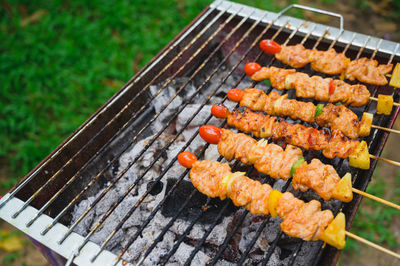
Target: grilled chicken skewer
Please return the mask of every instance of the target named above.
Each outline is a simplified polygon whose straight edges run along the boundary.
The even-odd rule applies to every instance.
[[[394,102],[393,95],[378,95],[379,98],[371,97],[369,91],[365,85],[357,84],[351,85],[341,80],[337,80],[330,78],[323,78],[319,76],[314,76],[310,77],[307,73],[298,72],[294,69],[285,69],[274,67],[261,67],[258,63],[250,62],[245,65],[245,72],[252,80],[257,81],[269,80],[273,88],[280,90],[284,90],[295,89],[297,97],[306,98],[311,98],[320,101],[336,103],[357,107],[362,106],[367,104],[369,100],[377,101],[377,114],[383,114],[388,115],[392,112],[393,106],[400,106],[400,104]]]
[[[303,102],[293,99],[287,99],[287,94],[281,96],[277,92],[273,91],[267,95],[261,89],[249,88],[244,90],[236,89],[231,89],[228,93],[228,98],[232,101],[239,102],[241,106],[245,106],[255,111],[263,111],[270,115],[284,116],[288,116],[294,119],[299,119],[308,123],[314,123],[314,122],[323,127],[330,127],[332,131],[337,130],[341,131],[346,136],[354,139],[360,137],[369,136],[371,127],[373,115],[369,113],[364,113],[361,121],[359,121],[357,115],[345,106],[329,104],[325,106],[322,104],[315,105],[311,102]]]
[[[364,239],[345,230],[346,223],[344,214],[340,211],[334,219],[333,214],[330,210],[321,210],[320,202],[313,200],[307,203],[294,197],[290,192],[286,192],[282,193],[277,190],[273,190],[271,186],[267,184],[262,184],[245,176],[243,172],[238,172],[232,173],[228,164],[204,160],[199,162],[194,154],[187,152],[183,152],[178,155],[178,162],[185,167],[190,168],[190,178],[195,188],[209,197],[219,197],[222,199],[229,197],[236,206],[242,206],[248,210],[253,214],[258,214],[271,215],[271,217],[275,217],[279,216],[282,220],[280,227],[287,235],[309,241],[314,241],[321,240],[338,249],[343,249],[345,245],[345,235],[362,242],[397,258],[400,258],[400,255]]]
[[[358,107],[367,104],[370,98],[370,93],[366,86],[361,84],[351,85],[341,80],[337,80],[330,78],[323,78],[319,76],[314,76],[310,77],[307,73],[298,72],[294,69],[284,69],[271,66],[272,67],[262,67],[258,64],[254,62],[250,62],[245,65],[245,72],[253,81],[259,81],[270,80],[272,87],[279,90],[283,90],[296,89],[296,97],[307,98],[311,98],[320,101],[336,103],[339,102],[343,104]]]
[[[184,152],[178,155],[178,160],[182,165],[191,169],[190,174],[190,178],[194,187],[204,194],[210,197],[218,197],[222,200],[229,197],[236,206],[242,206],[248,210],[253,214],[269,214],[273,217],[280,216],[283,220],[280,226],[283,232],[290,236],[299,238],[309,241],[314,241],[321,240],[341,250],[345,245],[345,218],[343,213],[339,213],[335,218],[330,210],[321,210],[321,205],[319,201],[313,200],[307,203],[294,197],[290,192],[281,193],[277,190],[273,190],[271,186],[267,184],[262,184],[245,176],[243,172],[238,172],[232,173],[228,164],[217,162],[213,162],[206,160],[200,161],[191,153]]]
[[[393,64],[379,65],[378,61],[364,57],[356,60],[351,60],[342,53],[337,53],[334,49],[330,49],[327,51],[320,51],[316,49],[307,49],[301,44],[289,46],[282,46],[271,40],[262,40],[260,43],[260,48],[265,52],[269,54],[274,54],[276,59],[295,68],[301,68],[310,63],[312,69],[316,71],[331,75],[337,75],[341,74],[343,78],[349,79],[351,81],[358,80],[365,83],[376,85],[386,85],[388,82],[385,75],[391,72]]]
[[[335,170],[331,165],[326,165],[317,159],[313,159],[310,164],[305,161],[301,149],[291,145],[287,145],[285,150],[277,144],[269,144],[263,139],[258,142],[248,135],[241,133],[237,134],[227,129],[222,129],[209,125],[200,127],[199,132],[200,136],[206,141],[213,144],[218,144],[218,151],[226,160],[230,161],[233,159],[239,160],[246,165],[253,165],[260,172],[268,175],[273,178],[286,180],[292,177],[292,185],[295,190],[299,189],[303,192],[312,189],[324,200],[337,199],[346,202],[352,201],[353,196],[352,191],[351,174],[347,174],[341,179]]]

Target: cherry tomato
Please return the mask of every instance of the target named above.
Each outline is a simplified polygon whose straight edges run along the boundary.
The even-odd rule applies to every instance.
[[[259,63],[252,62],[250,62],[246,64],[244,68],[245,72],[248,76],[252,76],[252,75],[260,70],[261,70],[261,65],[257,64]]]
[[[334,81],[332,78],[329,83],[329,95],[332,95],[334,93],[335,89],[336,85],[335,87]]]
[[[228,110],[225,106],[221,105],[213,105],[211,109],[211,113],[216,117],[219,118],[226,118],[228,113]]]
[[[236,89],[232,89],[228,91],[227,96],[229,99],[230,100],[236,102],[240,102],[242,99],[244,95],[244,92],[242,90],[235,88]]]
[[[269,39],[265,39],[265,40],[260,41],[259,45],[260,47],[265,53],[270,54],[275,54],[280,52],[281,50],[281,45],[280,45],[274,41]]]
[[[197,157],[192,153],[188,152],[183,152],[178,155],[178,162],[183,166],[187,168],[191,168],[193,164],[193,163],[197,161]]]
[[[220,140],[222,134],[221,129],[215,126],[209,125],[204,125],[206,126],[201,126],[199,129],[199,133],[202,139],[211,144],[218,144],[218,143]]]

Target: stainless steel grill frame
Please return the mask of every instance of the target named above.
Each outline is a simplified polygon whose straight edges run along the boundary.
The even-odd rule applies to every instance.
[[[334,47],[348,53],[355,59],[361,56],[375,57],[382,62],[398,62],[400,54],[399,44],[369,36],[322,25],[282,15],[285,10],[278,14],[273,13],[226,1],[216,1],[208,7],[146,66],[103,106],[34,169],[12,190],[0,200],[0,217],[66,258],[79,265],[123,265],[121,258],[126,249],[139,237],[141,232],[165,202],[166,198],[159,204],[120,254],[114,254],[104,249],[106,244],[141,203],[151,190],[152,185],[141,198],[127,213],[126,217],[101,246],[90,241],[91,235],[105,222],[107,218],[123,199],[122,197],[96,225],[87,236],[78,235],[72,231],[76,224],[69,228],[63,225],[61,221],[71,207],[89,191],[127,148],[128,144],[117,155],[110,144],[136,123],[147,111],[148,104],[175,78],[194,70],[190,76],[189,80],[193,79],[222,48],[228,50],[219,66],[229,62],[233,65],[229,74],[202,103],[202,107],[193,114],[193,119],[203,106],[217,93],[221,86],[232,73],[242,73],[241,66],[251,59],[270,65],[277,62],[273,59],[262,54],[257,47],[258,42],[262,37],[275,38],[280,42],[303,42],[307,46],[322,49]],[[368,138],[370,152],[379,157],[389,133],[373,130]],[[93,163],[99,164],[101,170],[79,191],[72,196],[67,193],[76,182],[82,182],[81,177]],[[335,265],[340,253],[331,247],[321,248],[313,264]],[[377,162],[372,160],[370,171],[351,170],[354,176],[354,186],[365,191]],[[221,257],[229,242],[241,225],[248,213],[244,212],[209,264],[215,265]],[[343,205],[349,229],[361,200],[360,196],[356,195],[351,203]],[[176,242],[169,254],[160,260],[162,264],[166,263],[179,246],[194,225],[208,209],[204,209],[191,224]],[[143,261],[177,218],[179,214],[194,195],[194,190],[180,209],[142,257]],[[204,243],[228,204],[227,201],[206,233],[191,254],[186,264],[189,264]],[[387,127],[392,127],[400,109],[395,107],[391,116],[376,116],[373,123]],[[148,127],[167,106],[142,124],[137,131],[133,132],[131,143],[135,143]],[[268,218],[263,221],[251,243],[240,257],[238,264],[243,264],[257,239],[268,222]],[[368,86],[373,97],[380,93],[393,94],[397,102],[400,94],[388,86],[381,87]],[[283,233],[281,232],[273,242],[262,260],[263,266],[267,263]],[[161,82],[166,81],[155,95],[149,95],[147,91],[150,85]],[[350,170],[343,160],[335,160],[334,163],[339,173]],[[290,264],[295,263],[296,257],[304,242],[300,241],[290,256]],[[166,196],[167,198],[187,175],[188,169],[179,177],[177,182]],[[216,68],[197,89],[197,94],[217,72]],[[130,164],[134,165],[150,146],[151,141]],[[153,142],[176,118],[178,112],[153,139]],[[363,109],[356,109],[359,113],[365,110],[374,110],[375,106],[371,102]],[[191,121],[190,119],[185,126],[163,150],[167,149]],[[235,52],[240,52],[240,60],[233,60],[230,56]],[[172,161],[158,178],[162,178],[175,161]],[[127,189],[126,195],[135,187],[140,178]],[[182,149],[187,148],[196,136],[195,134]],[[243,73],[236,86],[246,77]],[[101,197],[91,205],[88,210],[100,201]],[[283,189],[287,189],[290,184],[288,180]],[[274,182],[267,177],[263,182]],[[200,152],[201,157],[208,145],[207,145]],[[180,111],[191,102],[186,102]],[[170,99],[169,103],[177,96],[178,93]],[[154,164],[161,155],[154,158]],[[188,84],[181,85],[180,91]],[[118,177],[126,173],[127,168]],[[110,190],[106,189],[103,196]],[[252,171],[250,166],[248,173]]]

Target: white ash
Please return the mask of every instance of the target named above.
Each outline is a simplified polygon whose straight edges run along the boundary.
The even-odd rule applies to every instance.
[[[230,217],[225,217],[221,223],[216,225],[211,232],[206,241],[211,244],[218,245],[218,246],[222,244],[226,236],[227,232],[227,226],[231,223],[233,216],[228,216]],[[197,240],[201,239],[210,226],[206,224],[195,224],[190,232],[187,236],[191,239]],[[181,219],[178,223],[174,224],[170,229],[174,233],[179,234],[185,230],[185,229],[190,223]]]
[[[220,155],[218,151],[217,145],[208,145],[210,146],[206,149],[204,157],[205,160],[209,160],[214,161],[218,159]]]

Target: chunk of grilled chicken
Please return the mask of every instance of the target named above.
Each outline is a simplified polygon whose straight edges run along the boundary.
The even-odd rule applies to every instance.
[[[289,144],[303,148],[306,150],[321,150],[324,156],[331,159],[335,157],[344,158],[348,158],[354,151],[359,143],[359,140],[352,140],[345,137],[341,131],[335,130],[331,133],[325,129],[320,130],[299,124],[292,124],[282,119],[259,112],[254,112],[246,107],[241,107],[227,114],[227,124],[232,126],[245,133],[252,133],[255,137],[266,138],[270,137],[274,140],[282,140]]]
[[[361,58],[350,62],[345,72],[345,77],[352,81],[356,79],[362,82],[378,85],[386,85],[388,82],[385,75],[391,72],[393,66],[392,64],[388,65],[378,65],[378,61],[365,58]]]
[[[315,99],[319,101],[330,102],[334,103],[339,102],[343,104],[357,107],[362,106],[368,103],[370,97],[370,93],[365,85],[357,84],[351,85],[341,80],[337,80],[330,78],[323,78],[319,76],[310,76],[306,73],[298,72],[294,69],[285,69],[274,67],[263,67],[251,76],[251,79],[257,81],[270,80],[272,87],[273,87],[279,90],[288,89],[296,89],[296,97]]]
[[[269,209],[268,203],[272,189],[270,185],[258,182],[247,177],[242,173],[236,173],[232,174],[229,165],[217,162],[203,161],[196,161],[193,166],[190,172],[190,177],[193,184],[201,193],[211,197],[219,197],[223,199],[227,197],[231,198],[233,202],[236,206],[241,206],[247,209],[253,214],[260,214],[269,215]],[[319,240],[321,234],[325,229],[333,220],[333,213],[329,210],[321,211],[321,204],[317,201],[313,200],[307,203],[294,197],[292,193],[286,192],[278,199],[276,206],[276,210],[278,214],[282,219],[281,230],[290,236],[301,238],[307,241],[311,241]],[[228,182],[222,182],[226,177],[228,177]]]

